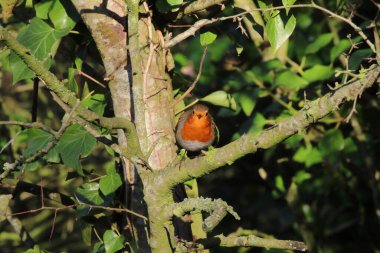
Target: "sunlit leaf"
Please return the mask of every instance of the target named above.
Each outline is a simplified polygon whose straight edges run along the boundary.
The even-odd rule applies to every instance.
[[[296,24],[296,18],[292,14],[286,23],[285,27],[282,19],[279,13],[278,11],[278,13],[272,16],[269,20],[266,26],[266,31],[268,38],[269,41],[275,52],[279,48],[280,48],[283,43],[288,39],[293,32],[295,28]]]
[[[320,81],[328,79],[333,76],[334,72],[332,66],[328,65],[327,66],[323,65],[316,65],[311,68],[304,71],[302,76],[308,81],[311,82]]]
[[[99,186],[100,184],[100,189],[103,194],[107,195],[111,193],[116,191],[122,184],[122,180],[119,174],[115,172],[113,172],[100,179]]]
[[[199,99],[201,101],[207,102],[215,105],[224,107],[229,108],[233,110],[236,110],[236,102],[234,98],[231,95],[224,91],[216,91],[212,93],[203,98]]]
[[[275,84],[275,85],[280,87],[286,90],[293,90],[297,91],[297,90],[305,88],[309,83],[309,82],[295,73],[289,70],[286,70],[276,75]]]
[[[205,32],[200,35],[200,43],[202,46],[206,46],[214,42],[217,37],[217,35],[211,32]]]
[[[328,45],[331,41],[333,37],[333,34],[331,33],[327,33],[325,34],[319,35],[315,41],[307,45],[306,49],[305,50],[305,54],[313,54],[317,52],[322,48]]]
[[[113,253],[123,248],[125,239],[123,235],[118,235],[114,232],[111,230],[107,230],[103,235],[103,239],[105,247],[106,253]]]

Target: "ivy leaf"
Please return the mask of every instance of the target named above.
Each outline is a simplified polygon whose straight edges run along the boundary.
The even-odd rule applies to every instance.
[[[115,172],[113,172],[103,177],[99,182],[99,184],[101,192],[105,195],[107,195],[116,191],[122,184],[122,180],[119,174]]]
[[[276,51],[281,47],[281,46],[290,36],[293,32],[295,28],[296,24],[296,19],[293,14],[288,20],[285,26],[278,11],[269,20],[266,27],[266,31],[268,38],[269,41],[275,52]]]
[[[80,186],[76,191],[76,196],[80,201],[81,202],[94,205],[105,205],[105,199],[103,195],[99,192],[99,184],[94,182],[92,183],[86,183]]]
[[[106,253],[113,253],[123,248],[125,239],[123,235],[118,235],[114,232],[111,230],[107,230],[103,235],[103,239],[105,247]]]
[[[54,0],[48,15],[53,24],[56,29],[61,29],[65,31],[67,33],[72,30],[75,26],[80,17],[78,13],[75,8],[70,1],[56,0]]]
[[[231,95],[224,91],[220,90],[221,91],[216,91],[203,98],[199,99],[201,101],[208,102],[215,105],[224,107],[229,108],[233,110],[236,110],[236,102],[234,98]]]
[[[39,18],[34,18],[27,27],[19,35],[17,39],[19,42],[29,49],[31,54],[41,61],[44,61],[45,67],[49,68],[51,64],[51,59],[52,58],[48,57],[52,50],[54,43],[58,41],[61,37],[65,35],[62,31],[56,30],[49,26],[49,25]],[[13,74],[13,84],[20,80],[31,78],[35,76],[34,74],[18,56],[13,52],[11,52],[9,60],[11,69]]]
[[[308,81],[311,82],[325,80],[330,78],[334,73],[332,66],[328,65],[316,65],[311,68],[303,72],[302,76]]]
[[[308,168],[315,164],[322,162],[322,156],[319,151],[319,150],[312,147],[303,147],[299,148],[293,157],[293,160],[297,162],[304,163],[307,168]]]
[[[202,46],[206,46],[214,42],[217,37],[217,35],[211,32],[205,32],[200,35],[200,43]]]
[[[341,158],[342,152],[345,146],[344,138],[342,132],[338,129],[334,129],[326,132],[319,142],[318,145],[320,152],[324,158],[326,158],[332,163],[330,164],[335,164],[339,162],[340,158]]]
[[[331,33],[326,33],[319,36],[318,37],[315,41],[307,45],[306,49],[305,50],[305,54],[313,54],[317,52],[322,48],[326,46],[330,43],[333,38],[333,34]]]
[[[86,156],[90,153],[96,142],[96,138],[89,133],[81,126],[77,124],[73,124],[65,130],[58,143],[57,148],[62,158],[64,164],[75,169],[79,174],[84,175],[80,164],[79,159],[82,155],[82,157]]]
[[[26,157],[30,156],[39,150],[45,147],[49,142],[53,140],[53,136],[49,133],[39,129],[32,128],[27,130],[28,142],[28,148],[24,151],[23,155]]]
[[[292,5],[297,1],[295,0],[282,0],[283,5],[286,6]],[[286,8],[286,14],[288,15],[290,8]]]
[[[345,51],[349,48],[350,48],[351,44],[349,40],[345,39],[343,40],[342,40],[336,45],[331,49],[330,54],[330,59],[331,63]]]
[[[291,90],[296,91],[300,89],[305,88],[309,83],[309,82],[292,71],[286,70],[277,75],[275,81],[275,85],[280,87],[286,90]]]

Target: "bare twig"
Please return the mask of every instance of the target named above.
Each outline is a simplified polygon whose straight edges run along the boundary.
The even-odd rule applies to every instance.
[[[262,9],[260,8],[254,8],[235,15],[224,17],[212,19],[205,19],[199,20],[190,28],[184,32],[179,34],[165,44],[166,48],[172,47],[180,42],[193,35],[201,28],[206,25],[207,25],[243,16],[249,13],[257,11],[264,12],[292,8],[312,8],[317,9],[329,15],[334,18],[338,19],[351,26],[363,39],[374,53],[379,57],[376,51],[374,44],[368,39],[367,35],[363,32],[361,28],[354,23],[349,19],[339,15],[325,8],[314,3],[309,4],[304,4],[292,5],[280,6]]]
[[[350,113],[345,120],[346,123],[348,123],[352,117],[354,113],[357,113],[356,108],[357,100],[358,96],[356,96],[354,100],[352,108],[350,112]]]
[[[191,85],[180,97],[175,100],[172,106],[176,105],[178,103],[184,99],[195,87],[200,78],[202,72],[203,66],[203,65],[207,51],[207,47],[205,47],[203,53],[200,63],[199,70],[196,78]]]
[[[32,109],[31,113],[32,117],[32,122],[36,122],[37,120],[37,116],[38,110],[37,112],[38,106],[38,101],[39,83],[39,79],[38,77],[34,77],[33,82],[33,92],[32,105]]]
[[[19,135],[23,132],[22,131],[18,131],[15,135],[15,136],[10,139],[2,148],[0,151],[0,155],[9,145],[11,145],[17,137]]]
[[[106,86],[94,78],[87,74],[81,70],[77,69],[76,71],[78,75],[81,75],[87,78],[97,84],[103,88],[106,88]]]

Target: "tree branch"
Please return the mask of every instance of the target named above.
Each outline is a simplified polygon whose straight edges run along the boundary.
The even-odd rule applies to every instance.
[[[333,111],[338,109],[340,105],[347,101],[353,100],[366,89],[372,86],[376,81],[380,72],[380,66],[373,65],[367,70],[364,78],[354,81],[349,82],[338,89],[330,92],[322,97],[310,102],[306,103],[304,108],[300,110],[293,116],[281,121],[276,125],[257,134],[248,134],[222,147],[207,152],[206,155],[187,160],[167,169],[155,172],[152,176],[157,179],[158,177],[162,178],[162,187],[173,187],[179,183],[182,183],[193,178],[198,178],[213,171],[214,170],[227,164],[231,164],[236,160],[248,154],[253,154],[259,149],[267,149],[313,124]]]
[[[307,251],[307,246],[303,242],[287,240],[281,240],[269,238],[264,238],[258,237],[254,235],[240,236],[228,235],[230,236],[218,235],[212,238],[201,239],[196,241],[196,244],[201,245],[205,248],[211,248],[216,246],[225,247],[258,247],[278,249],[285,249],[301,251]]]
[[[4,27],[0,26],[0,41],[4,41],[5,44],[20,57],[29,68],[38,76],[43,80],[47,87],[49,89],[59,96],[65,103],[72,107],[76,104],[77,98],[74,93],[67,89],[62,82],[58,80],[56,76],[44,67],[43,63],[35,58],[26,47],[25,47],[9,34],[7,30]],[[76,113],[85,119],[92,122],[98,122],[102,126],[106,128],[111,129],[121,128],[126,129],[129,134],[132,134],[136,132],[134,129],[134,124],[130,121],[126,119],[116,118],[109,118],[100,116],[96,113],[88,109],[82,105],[79,105],[76,111]]]
[[[188,15],[192,13],[201,11],[206,9],[212,6],[216,5],[221,4],[227,0],[196,0],[198,1],[194,1],[186,5],[178,14],[176,18],[176,19],[180,19],[181,18],[185,15]]]
[[[167,220],[169,220],[174,216],[182,218],[186,213],[199,210],[204,211],[210,213],[210,216],[204,220],[202,228],[205,232],[209,232],[213,230],[221,221],[225,216],[229,213],[235,217],[235,219],[240,220],[239,215],[235,212],[231,206],[230,206],[224,201],[220,199],[213,200],[209,198],[186,198],[181,202],[172,204],[166,208]]]
[[[128,37],[129,55],[131,62],[131,71],[132,83],[133,105],[133,111],[134,109],[136,127],[138,130],[138,134],[140,142],[141,147],[144,152],[148,149],[148,144],[146,128],[145,119],[145,114],[144,91],[142,73],[143,66],[141,60],[140,53],[139,30],[139,0],[125,0],[127,4],[128,12]]]

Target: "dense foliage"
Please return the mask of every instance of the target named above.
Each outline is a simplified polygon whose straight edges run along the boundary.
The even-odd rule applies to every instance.
[[[170,72],[173,82],[173,97],[184,93],[201,71],[201,76],[193,91],[176,108],[198,101],[209,105],[218,128],[219,140],[214,146],[220,147],[248,133],[255,134],[308,107],[310,102],[350,81],[364,78],[367,68],[376,62],[376,55],[356,30],[342,18],[361,28],[372,44],[379,47],[378,24],[379,4],[372,0],[315,0],[316,4],[325,10],[330,10],[334,15],[310,6],[264,11],[257,11],[204,26],[192,36],[170,48],[176,68]],[[304,241],[311,252],[376,252],[380,250],[380,148],[380,105],[379,85],[375,84],[352,102],[347,103],[324,118],[275,146],[244,157],[198,180],[199,196],[221,198],[234,208],[241,218],[238,222],[228,215],[212,234],[228,233],[242,228],[239,233],[293,240]],[[0,96],[0,121],[9,123],[0,125],[0,165],[4,172],[6,166],[18,160],[23,159],[0,184],[0,252],[68,252],[116,252],[124,247],[133,252],[135,246],[130,239],[130,225],[122,218],[126,211],[121,161],[113,149],[99,141],[79,122],[71,122],[74,112],[65,112],[60,99],[55,97],[16,53],[4,45],[0,54],[1,69]],[[75,93],[81,104],[100,115],[110,117],[114,115],[111,96],[107,82],[113,78],[107,76],[96,44],[81,17],[70,1],[58,0],[20,1],[19,5],[10,7],[14,15],[9,15],[9,1],[3,1],[3,26],[40,61],[61,80],[68,89]],[[225,17],[257,8],[269,8],[306,3],[301,1],[253,1],[249,0],[223,1],[193,15],[187,15],[183,10],[189,1],[160,0],[149,2],[153,23],[162,30],[167,41],[190,28],[197,20]],[[218,249],[214,252],[276,252],[287,251],[242,247],[233,249]],[[116,131],[94,126],[107,140],[116,141]],[[53,147],[29,162],[24,162],[48,146],[54,142]],[[200,66],[205,45],[207,49],[202,70]],[[30,239],[20,238],[20,231],[26,231]],[[13,124],[9,121],[25,122],[31,125]],[[12,216],[8,214],[24,211],[28,213]],[[42,206],[54,207],[35,211]],[[43,123],[32,125],[32,121]],[[108,31],[101,31],[106,37]]]

